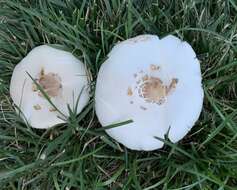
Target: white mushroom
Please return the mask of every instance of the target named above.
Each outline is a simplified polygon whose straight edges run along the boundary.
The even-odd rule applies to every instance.
[[[77,99],[80,98],[76,112],[79,113],[88,102],[89,98],[88,82],[85,68],[82,62],[77,59],[70,53],[62,50],[56,49],[46,45],[42,45],[33,49],[15,68],[12,75],[10,87],[10,95],[16,106],[20,109],[22,117],[34,128],[48,128],[60,123],[64,123],[63,118],[69,116],[68,105],[72,108],[76,108]],[[47,100],[47,96],[52,101],[53,105]],[[44,91],[47,95],[46,97]]]
[[[171,35],[161,39],[153,35],[141,35],[122,42],[116,45],[109,54],[106,62],[102,64],[98,76],[95,96],[97,116],[102,126],[106,126],[126,121],[132,118],[133,122],[128,124],[106,130],[109,135],[130,149],[141,150],[154,150],[162,147],[164,143],[156,138],[157,137],[164,139],[164,135],[168,133],[168,137],[172,142],[176,142],[183,138],[195,123],[199,116],[202,108],[204,94],[202,88],[201,79],[200,65],[195,53],[190,45]]]

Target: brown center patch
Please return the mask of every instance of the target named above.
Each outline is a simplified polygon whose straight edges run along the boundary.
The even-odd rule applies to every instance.
[[[35,80],[38,82],[38,83],[43,89],[47,94],[47,95],[51,97],[55,97],[58,96],[62,88],[61,79],[58,74],[52,73],[45,74],[44,68],[43,70],[42,68],[39,74],[39,78]],[[43,96],[42,94],[34,83],[32,85],[32,91],[37,92],[39,96]]]
[[[157,77],[145,77],[144,83],[140,85],[139,92],[138,90],[140,97],[144,98],[146,102],[156,103],[160,105],[161,104],[163,104],[167,95],[170,94],[171,90],[176,88],[177,82],[178,84],[178,79],[173,78],[171,82],[168,86],[164,85],[161,79]]]
[[[128,86],[127,93],[128,96],[132,96],[133,94],[132,89],[133,88],[129,87]]]
[[[47,73],[49,74],[42,75],[39,79],[38,81],[41,86],[48,95],[52,97],[56,97],[59,93],[59,92],[62,87],[60,78],[57,74],[53,73]]]
[[[165,86],[164,86],[162,81],[158,78],[154,77],[151,77],[145,81],[141,86],[141,94],[144,99],[148,102],[153,102],[160,103],[160,101],[164,99],[166,95],[166,90]]]
[[[134,74],[133,75],[136,81],[136,85],[133,87],[129,86],[127,89],[127,96],[130,96],[132,99],[134,94],[138,92],[139,97],[143,98],[147,103],[154,103],[159,105],[163,104],[166,100],[166,97],[170,94],[175,90],[178,82],[178,78],[172,78],[169,84],[164,84],[162,80],[158,77],[151,76],[147,73],[146,73],[142,70],[140,70],[140,71]],[[161,69],[160,66],[154,64],[150,64],[149,70],[154,73],[153,71],[157,71]],[[140,109],[144,110],[148,109],[142,105],[140,105]],[[130,99],[130,104],[134,104],[136,103],[131,100]]]

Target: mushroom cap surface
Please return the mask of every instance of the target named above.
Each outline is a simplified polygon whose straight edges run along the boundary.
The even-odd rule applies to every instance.
[[[51,47],[47,45],[41,45],[30,51],[26,57],[22,59],[20,63],[15,66],[12,76],[10,86],[10,95],[14,103],[20,110],[20,115],[34,128],[49,128],[61,123],[65,123],[63,116],[69,117],[68,104],[71,109],[76,108],[77,99],[80,98],[76,112],[80,113],[83,108],[89,101],[89,85],[85,67],[82,62],[75,58],[71,53]],[[31,77],[39,84],[59,111],[56,110],[49,102],[41,92]]]
[[[164,135],[168,134],[168,138],[173,142],[177,142],[184,137],[196,122],[201,112],[203,101],[202,76],[201,78],[200,64],[192,47],[186,42],[182,41],[176,37],[171,35],[165,37],[161,39],[154,35],[141,35],[136,37],[126,40],[115,45],[109,54],[107,59],[102,65],[99,71],[97,80],[95,96],[95,103],[96,113],[102,126],[106,126],[126,121],[131,119],[134,122],[128,124],[106,130],[110,136],[130,149],[139,150],[154,150],[162,147],[164,143],[156,138],[157,137],[164,139]]]

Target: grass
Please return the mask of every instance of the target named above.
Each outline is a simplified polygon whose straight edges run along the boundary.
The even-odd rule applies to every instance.
[[[128,1],[130,0],[84,0],[80,1],[72,0],[0,0],[0,181],[1,189],[10,189],[14,190],[37,189],[41,190],[52,189],[99,189],[140,189],[185,190],[189,189],[212,190],[237,190],[237,97],[236,93],[237,81],[237,2],[233,0],[143,0]],[[95,115],[93,98],[80,115],[72,114],[68,120],[67,124],[46,131],[33,129],[24,123],[14,111],[9,94],[9,83],[14,66],[34,47],[43,44],[59,44],[70,51],[85,63],[90,70],[94,81],[100,66],[115,43],[133,36],[145,33],[157,34],[162,37],[168,34],[173,34],[192,44],[201,62],[205,94],[204,107],[199,120],[188,135],[176,145],[164,140],[166,145],[163,149],[151,152],[139,152],[128,150],[114,141],[102,131]],[[95,82],[90,83],[94,91]]]

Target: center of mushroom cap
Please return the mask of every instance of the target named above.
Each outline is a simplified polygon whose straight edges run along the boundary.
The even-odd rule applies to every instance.
[[[143,98],[147,103],[154,103],[160,105],[164,103],[166,101],[166,97],[175,89],[178,82],[178,78],[171,78],[170,82],[168,84],[164,84],[164,83],[160,77],[157,77],[162,73],[158,73],[160,72],[160,67],[156,65],[152,64],[150,66],[150,70],[149,74],[146,74],[142,69],[141,71],[134,74],[134,78],[136,78],[136,85],[133,87],[128,87],[127,94],[128,96],[133,97],[134,92],[138,93],[139,97]],[[145,105],[140,105],[140,109],[146,110],[147,108],[143,106]],[[132,104],[135,102],[131,99],[130,102]]]
[[[40,75],[38,79],[36,80],[38,83],[43,89],[47,94],[47,95],[51,97],[55,97],[58,96],[62,87],[61,80],[60,76],[58,74],[51,72],[47,74],[45,74],[43,68],[40,73]],[[38,91],[38,90],[33,83],[33,91]],[[38,92],[39,96],[42,96],[41,92]]]
[[[150,77],[146,75],[147,76],[143,77],[143,83],[139,86],[138,90],[139,96],[144,98],[146,102],[156,103],[160,105],[165,102],[165,97],[169,94],[171,90],[175,88],[178,81],[177,79],[173,78],[168,86],[163,84],[163,82],[160,78],[156,77]]]
[[[44,90],[48,95],[52,97],[56,97],[58,95],[62,85],[61,86],[61,81],[59,76],[57,74],[53,73],[49,73],[45,75],[44,75],[39,78],[39,83]]]
[[[164,86],[162,81],[158,78],[154,77],[150,77],[145,80],[143,84],[140,85],[139,91],[139,95],[140,95],[144,98],[146,102],[153,102],[161,104],[163,101],[166,95],[166,87]]]

